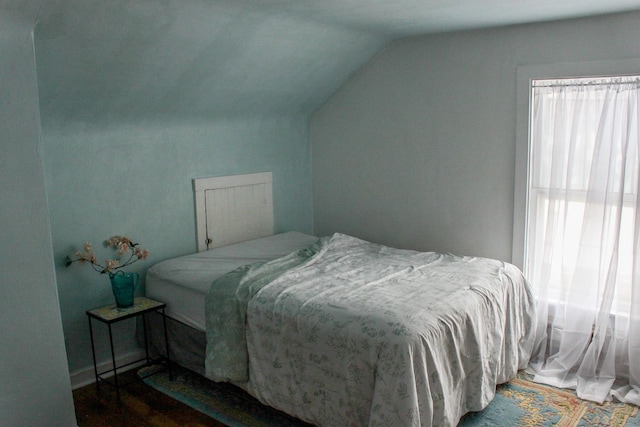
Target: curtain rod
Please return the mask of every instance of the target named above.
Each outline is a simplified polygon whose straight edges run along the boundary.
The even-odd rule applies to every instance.
[[[640,76],[626,76],[622,77],[613,77],[609,78],[605,77],[597,78],[574,78],[558,79],[536,79],[532,80],[532,87],[558,87],[581,86],[603,86],[613,84],[640,84]],[[547,84],[543,83],[545,82],[550,82]],[[540,84],[535,83],[540,81]]]

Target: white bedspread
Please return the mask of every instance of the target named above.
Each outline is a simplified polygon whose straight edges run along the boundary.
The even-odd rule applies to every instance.
[[[455,426],[464,413],[483,409],[493,399],[496,384],[508,381],[527,364],[531,352],[534,304],[529,287],[519,270],[512,265],[494,260],[392,249],[339,234],[325,241],[322,250],[304,265],[284,274],[260,290],[249,302],[247,310],[247,346],[250,363],[248,389],[262,401],[304,420],[323,426]]]

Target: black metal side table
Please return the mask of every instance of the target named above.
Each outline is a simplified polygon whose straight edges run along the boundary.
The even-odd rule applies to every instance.
[[[117,370],[132,365],[145,361],[147,366],[160,362],[166,365],[164,368],[168,370],[170,379],[172,379],[171,364],[165,311],[166,305],[165,303],[153,300],[143,297],[136,297],[133,306],[126,308],[118,308],[113,304],[85,311],[88,317],[95,376],[96,380],[96,388],[99,393],[100,382],[103,381],[115,387],[117,399],[120,400],[119,387],[127,384],[119,384]],[[113,341],[112,328],[112,324],[127,319],[142,315],[145,349],[145,357],[116,367],[116,361]],[[149,313],[154,311],[158,312],[162,315],[165,341],[165,356],[157,359],[152,359],[149,354],[146,319],[145,314]],[[112,362],[112,368],[98,373],[92,323],[92,318],[108,325],[110,346]],[[113,371],[113,382],[103,376]],[[161,371],[153,371],[152,375]]]

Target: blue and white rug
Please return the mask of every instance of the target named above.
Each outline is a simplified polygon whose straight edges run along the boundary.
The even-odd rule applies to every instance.
[[[601,405],[579,399],[574,392],[534,383],[523,374],[508,383],[498,386],[496,396],[487,408],[480,412],[467,414],[460,422],[460,427],[501,426],[541,426],[582,427],[597,426],[640,427],[640,418],[638,414],[638,407],[620,403],[607,402]],[[195,373],[179,367],[173,367],[173,381],[169,380],[167,371],[163,371],[144,379],[148,385],[231,427],[308,427],[309,425],[274,409],[263,405],[242,390],[230,384],[213,382]],[[144,368],[139,372],[140,376],[148,375],[156,367]]]

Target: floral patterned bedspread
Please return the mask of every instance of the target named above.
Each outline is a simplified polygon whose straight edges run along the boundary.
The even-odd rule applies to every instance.
[[[510,264],[494,260],[393,249],[340,234],[321,240],[315,249],[288,261],[294,265],[289,271],[275,273],[258,286],[250,280],[237,304],[247,304],[235,319],[246,324],[246,333],[241,339],[249,361],[248,380],[243,386],[264,403],[319,426],[455,426],[464,412],[482,410],[493,398],[496,384],[508,381],[528,362],[533,341],[534,302],[530,289],[520,271]],[[215,314],[214,302],[224,305],[226,300],[219,295],[207,300],[207,316]],[[224,349],[227,343],[208,346],[208,353]],[[234,316],[228,312],[218,326]],[[242,383],[246,379],[230,377],[226,379]],[[265,266],[253,266],[253,275]],[[213,375],[214,381],[226,378]]]

